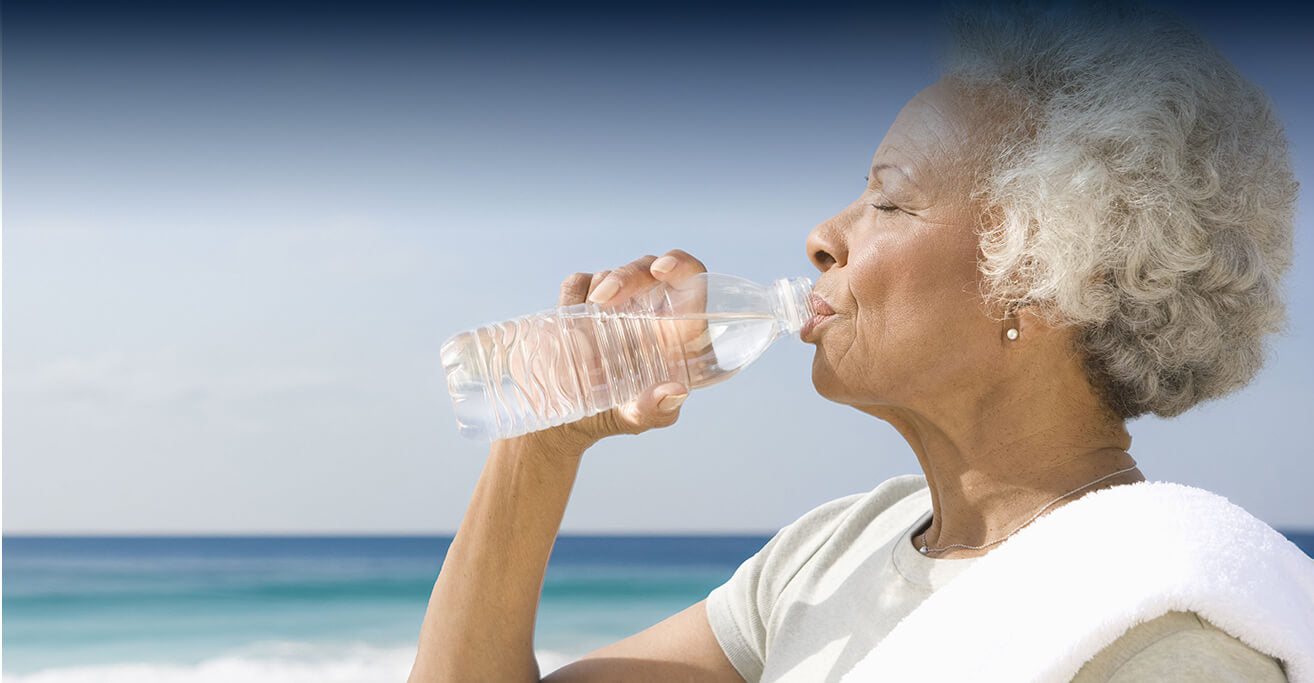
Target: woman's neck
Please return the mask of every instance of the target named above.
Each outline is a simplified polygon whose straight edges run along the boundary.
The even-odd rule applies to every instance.
[[[928,478],[932,499],[933,519],[930,527],[914,542],[930,556],[943,559],[975,557],[986,553],[1038,516],[1095,490],[1143,480],[1134,460],[1124,449],[1100,448],[1086,451],[1063,467],[1022,476],[1013,473],[973,471],[951,474],[943,468],[933,469]]]
[[[1033,383],[1023,392],[992,396],[990,402],[979,402],[985,409],[942,413],[932,420],[925,414],[903,409],[880,410],[879,415],[897,428],[913,448],[926,475],[932,499],[933,519],[929,528],[914,541],[929,548],[928,556],[939,558],[965,558],[983,555],[1051,503],[1050,511],[1093,490],[1144,480],[1127,451],[1132,440],[1122,421],[1105,411],[1095,396],[1074,396],[1070,388],[1055,382],[1050,393]],[[1100,479],[1128,468],[1127,472]]]

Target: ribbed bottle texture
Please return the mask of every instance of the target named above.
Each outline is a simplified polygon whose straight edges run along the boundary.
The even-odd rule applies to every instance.
[[[536,313],[459,334],[443,344],[441,354],[460,431],[466,437],[487,441],[515,436],[574,421],[630,401],[655,384],[677,380],[692,390],[727,379],[756,358],[780,334],[797,331],[812,312],[807,296],[812,284],[805,278],[778,281],[768,288],[731,276],[704,273],[677,287],[662,285],[615,308],[584,303]]]

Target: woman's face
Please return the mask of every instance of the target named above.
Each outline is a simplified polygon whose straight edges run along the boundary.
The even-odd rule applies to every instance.
[[[811,231],[806,242],[809,258],[821,272],[814,290],[835,312],[805,338],[816,345],[812,379],[819,393],[832,400],[881,413],[887,406],[921,410],[948,406],[945,401],[979,401],[990,382],[990,369],[1002,361],[1003,329],[988,313],[979,288],[977,228],[981,209],[969,199],[973,175],[983,161],[991,133],[990,119],[956,88],[942,81],[921,92],[905,106],[877,149],[865,191],[849,206]]]

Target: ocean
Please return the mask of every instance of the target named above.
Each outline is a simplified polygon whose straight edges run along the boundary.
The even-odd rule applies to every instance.
[[[3,541],[3,683],[301,683],[364,683],[406,680],[427,601],[450,538],[418,537],[5,537]],[[769,539],[765,536],[564,536],[558,539],[548,570],[539,613],[535,646],[544,673],[600,646],[641,630],[703,598]],[[1314,534],[1288,534],[1306,553],[1314,555]]]
[[[5,537],[3,541],[3,679],[5,683],[215,683],[404,681],[409,671],[428,598],[451,538],[420,537]],[[761,536],[562,537],[556,543],[544,586],[535,641],[541,667],[546,672],[596,648],[642,629],[704,598],[770,538]]]

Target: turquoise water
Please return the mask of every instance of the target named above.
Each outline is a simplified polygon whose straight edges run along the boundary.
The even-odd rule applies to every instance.
[[[5,683],[263,683],[366,683],[406,679],[428,598],[450,539],[417,537],[320,538],[4,538],[3,671]],[[769,539],[764,536],[744,537],[562,537],[557,543],[544,584],[535,647],[544,671],[646,627],[702,599]],[[1314,550],[1314,534],[1286,534],[1309,554]]]
[[[451,539],[415,537],[317,538],[4,538],[3,654],[5,682],[39,683],[86,681],[394,681],[406,678],[430,591]],[[642,629],[705,597],[766,542],[767,537],[562,537],[557,543],[545,583],[535,644],[545,670]]]

